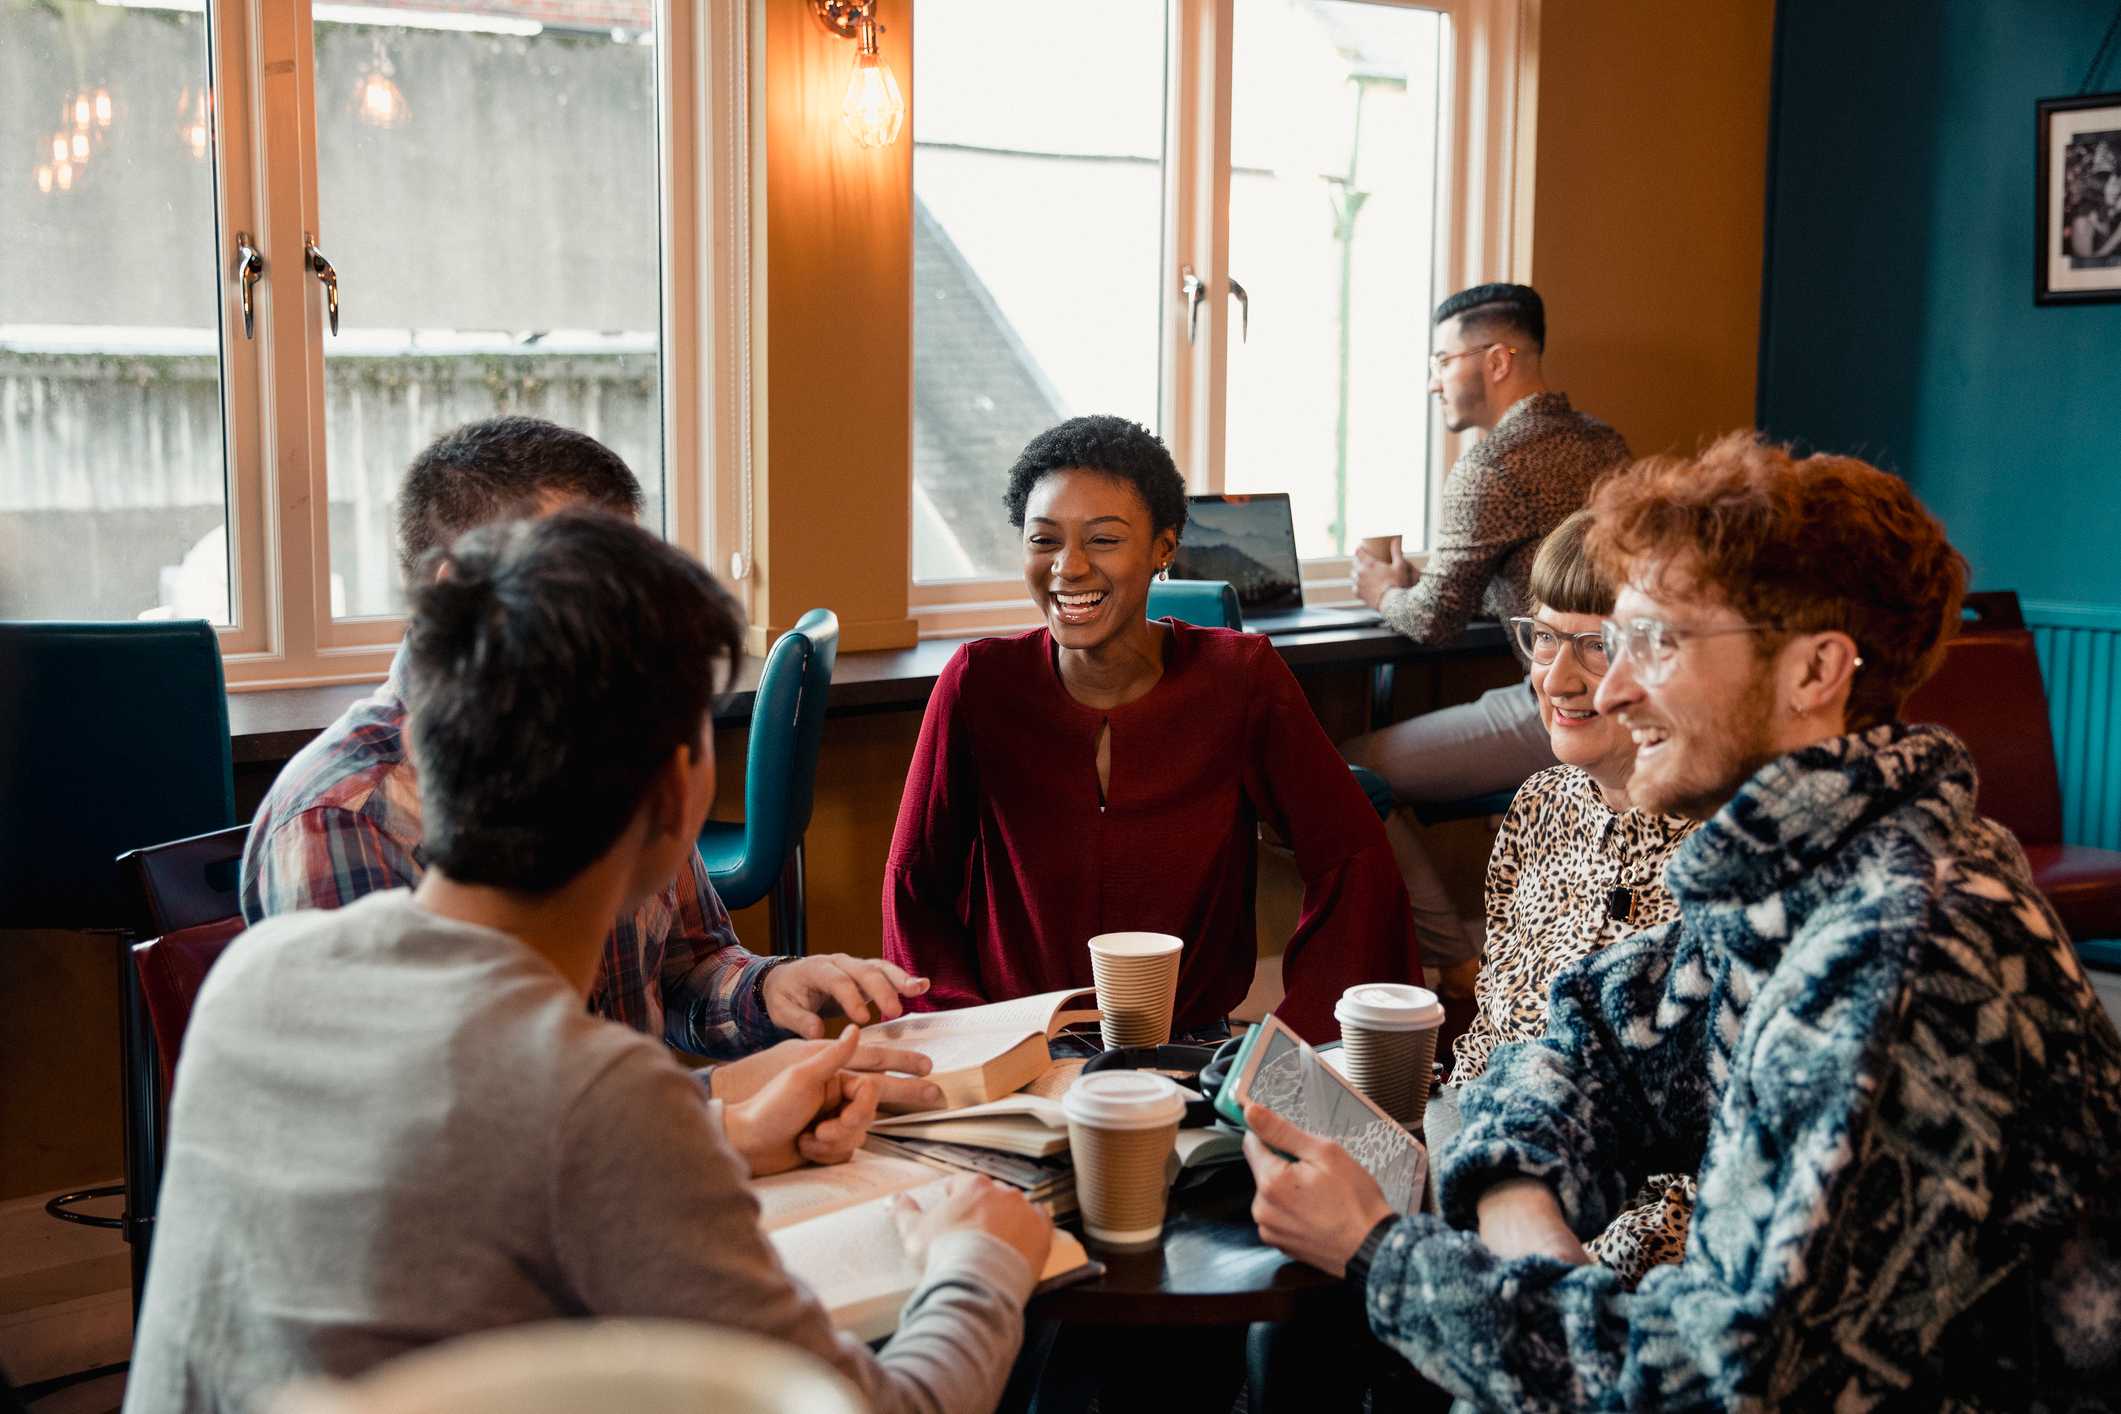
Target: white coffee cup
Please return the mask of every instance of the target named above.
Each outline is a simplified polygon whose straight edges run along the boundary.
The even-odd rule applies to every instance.
[[[1346,1073],[1354,1084],[1378,1106],[1410,1128],[1419,1127],[1426,1106],[1438,1032],[1445,1012],[1436,994],[1424,988],[1399,983],[1366,983],[1350,987],[1335,1006],[1335,1016],[1341,1027]]]
[[[1164,1219],[1168,1182],[1167,1167],[1185,1108],[1184,1093],[1166,1077],[1140,1071],[1108,1071],[1079,1075],[1063,1094],[1060,1104],[1068,1123],[1079,1206],[1087,1236],[1107,1247],[1147,1248],[1159,1242]]]
[[[1088,943],[1101,1016],[1101,1032],[1105,1048],[1163,1045],[1170,1039],[1182,941],[1175,936],[1149,932],[1117,932],[1093,936]]]

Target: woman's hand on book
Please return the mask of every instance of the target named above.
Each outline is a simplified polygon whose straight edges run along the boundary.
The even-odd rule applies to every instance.
[[[803,1163],[844,1163],[863,1142],[879,1101],[875,1077],[851,1074],[845,1069],[859,1048],[859,1029],[849,1026],[836,1041],[814,1044],[810,1052],[779,1068],[746,1098],[731,1101],[722,1091],[724,1067],[715,1073],[716,1092],[724,1099],[723,1119],[725,1135],[746,1161],[754,1178],[784,1171]]]
[[[879,1109],[896,1113],[922,1112],[943,1107],[945,1098],[939,1086],[920,1078],[930,1072],[933,1062],[919,1051],[864,1042],[858,1044],[843,1069],[864,1074],[875,1084]],[[738,1060],[717,1065],[709,1074],[710,1094],[730,1104],[750,1099],[779,1072],[827,1049],[839,1046],[839,1041],[789,1040]]]
[[[1266,1107],[1248,1102],[1243,1113],[1248,1131],[1243,1150],[1255,1179],[1256,1193],[1251,1212],[1263,1241],[1334,1276],[1344,1275],[1347,1262],[1374,1226],[1393,1212],[1377,1183],[1337,1142],[1307,1133]]]
[[[969,1230],[983,1232],[1003,1242],[1024,1257],[1035,1277],[1045,1269],[1053,1238],[1053,1222],[1048,1214],[1028,1201],[1020,1191],[980,1175],[960,1174],[946,1181],[924,1206],[909,1193],[900,1193],[893,1201],[893,1216],[906,1249],[912,1259],[924,1263],[931,1244],[948,1233]]]
[[[826,1035],[825,1016],[835,1012],[860,1025],[873,1019],[884,1020],[898,1017],[906,1010],[900,998],[918,996],[929,990],[929,979],[912,977],[891,962],[841,955],[816,955],[781,963],[767,972],[760,990],[772,1022],[807,1039]]]

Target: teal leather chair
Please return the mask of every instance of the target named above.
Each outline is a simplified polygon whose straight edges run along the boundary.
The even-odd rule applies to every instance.
[[[160,1104],[160,1087],[129,1041],[148,1025],[127,935],[141,925],[139,897],[118,863],[121,854],[235,825],[230,736],[220,646],[212,627],[203,621],[138,623],[0,622],[0,928],[81,930],[112,934],[119,973],[121,1081],[128,1183],[63,1194],[46,1205],[55,1218],[122,1231],[132,1248],[135,1310],[144,1278],[152,1204],[134,1205],[154,1155],[137,1124]],[[110,1217],[78,1213],[79,1203],[122,1196],[129,1198],[123,1215]]]
[[[744,813],[742,822],[707,821],[697,847],[717,892],[729,909],[745,908],[772,893],[772,949],[780,956],[801,956],[806,951],[803,838],[812,813],[815,775],[829,688],[838,648],[839,621],[830,609],[812,609],[772,646],[756,689],[747,754]]]
[[[1233,586],[1225,581],[1191,580],[1155,580],[1150,585],[1145,615],[1150,619],[1170,618],[1196,626],[1243,630],[1242,605]]]

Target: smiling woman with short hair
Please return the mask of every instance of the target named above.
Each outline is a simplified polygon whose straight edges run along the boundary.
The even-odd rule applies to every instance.
[[[1218,1028],[1250,988],[1256,955],[1256,822],[1265,819],[1292,848],[1305,885],[1301,917],[1285,951],[1283,1020],[1314,1042],[1337,1036],[1332,1005],[1348,984],[1421,979],[1406,894],[1380,824],[1273,647],[1264,637],[1146,618],[1148,587],[1175,552],[1185,521],[1185,486],[1163,444],[1143,427],[1116,416],[1077,417],[1034,438],[1012,469],[1003,503],[1023,532],[1026,585],[1044,625],[1021,635],[966,643],[946,666],[931,697],[899,812],[883,890],[885,954],[933,979],[923,1005],[948,1008],[1091,984],[1087,939],[1106,930],[1157,930],[1183,939],[1174,1032]]]

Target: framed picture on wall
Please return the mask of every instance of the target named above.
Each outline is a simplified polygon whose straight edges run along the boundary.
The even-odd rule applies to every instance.
[[[2037,105],[2037,158],[2038,184],[2035,304],[2048,305],[2121,300],[2121,92],[2040,101]]]

